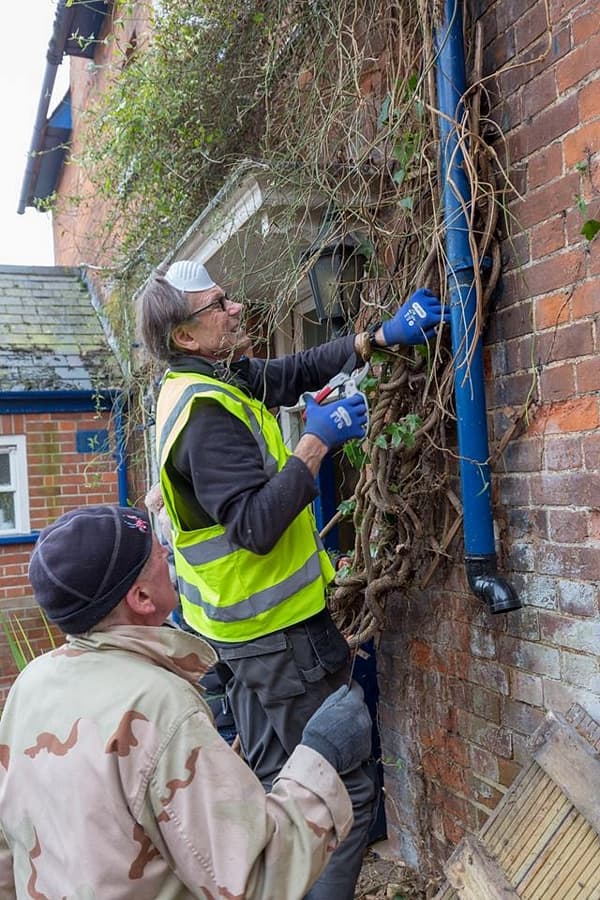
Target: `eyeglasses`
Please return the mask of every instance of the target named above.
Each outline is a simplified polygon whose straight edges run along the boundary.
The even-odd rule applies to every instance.
[[[195,317],[201,313],[215,307],[219,307],[221,311],[225,311],[227,302],[231,302],[227,294],[223,294],[206,305],[195,310],[190,313],[190,318]]]

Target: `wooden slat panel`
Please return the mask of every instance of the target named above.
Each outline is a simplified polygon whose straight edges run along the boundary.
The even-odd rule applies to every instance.
[[[522,900],[600,900],[600,726],[581,708],[572,708],[567,715],[574,725],[558,714],[550,712],[531,740],[532,761],[519,775],[482,828],[479,838],[465,837],[444,867],[448,880],[436,895],[436,900],[506,900],[513,897]]]
[[[563,717],[555,713],[548,713],[547,717],[532,739],[532,756],[560,788],[595,830],[600,833],[600,760],[595,752],[590,746],[567,722]]]
[[[500,868],[493,858],[489,856],[481,844],[473,837],[467,836],[461,842],[444,868],[446,874],[451,885],[456,889],[460,900],[518,900],[518,896]]]

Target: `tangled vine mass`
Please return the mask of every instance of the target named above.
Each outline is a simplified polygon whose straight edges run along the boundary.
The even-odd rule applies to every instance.
[[[94,199],[103,198],[110,210],[102,234],[95,234],[102,265],[121,289],[115,326],[127,349],[131,341],[125,297],[131,297],[153,267],[170,250],[231,173],[256,164],[273,190],[288,199],[278,227],[285,236],[279,258],[268,260],[269,287],[263,298],[252,296],[248,322],[261,322],[257,338],[268,348],[275,328],[287,327],[298,280],[309,263],[297,252],[316,204],[328,214],[327,241],[357,236],[365,263],[357,328],[388,315],[418,286],[428,286],[446,300],[446,273],[441,209],[433,37],[437,4],[418,0],[280,0],[165,0],[156,14],[154,32],[128,57],[125,69],[116,56],[108,87],[86,113],[88,136],[74,158],[92,180]],[[360,643],[385,627],[385,601],[428,583],[438,565],[455,552],[462,510],[454,492],[456,462],[452,398],[452,357],[446,328],[428,347],[376,354],[368,387],[372,420],[367,442],[347,451],[359,471],[354,494],[336,515],[352,514],[355,534],[350,566],[339,572],[330,600],[336,620],[353,644]],[[470,87],[465,98],[465,119],[456,123],[473,198],[469,214],[473,258],[493,261],[477,280],[479,329],[499,275],[498,217],[506,180],[492,147],[498,134],[485,113],[489,101],[479,71],[480,49],[476,28],[467,37]],[[115,14],[126,24],[129,6],[123,2]],[[246,272],[235,274],[243,293]],[[258,260],[240,259],[255,272]]]

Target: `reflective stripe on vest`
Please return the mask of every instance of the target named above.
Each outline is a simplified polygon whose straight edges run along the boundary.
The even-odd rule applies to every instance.
[[[305,562],[303,566],[286,579],[278,584],[255,593],[246,599],[229,606],[217,606],[204,602],[197,587],[186,581],[182,576],[178,576],[178,581],[181,593],[189,603],[201,608],[209,619],[220,622],[242,622],[252,618],[257,615],[269,611],[320,577],[321,571],[321,564],[318,550]]]

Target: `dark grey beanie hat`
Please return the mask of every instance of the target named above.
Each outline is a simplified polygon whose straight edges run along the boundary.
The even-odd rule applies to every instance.
[[[66,633],[80,634],[95,626],[119,603],[136,580],[152,550],[152,531],[147,513],[137,508],[108,505],[97,505],[78,508],[63,515],[42,531],[30,559],[29,577],[37,601],[49,619]]]

